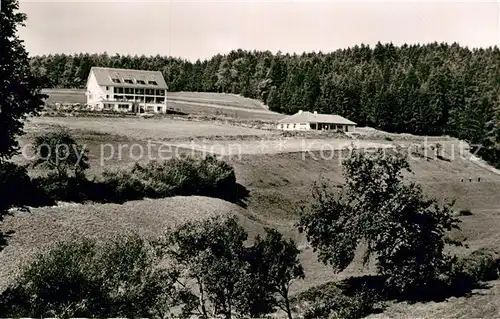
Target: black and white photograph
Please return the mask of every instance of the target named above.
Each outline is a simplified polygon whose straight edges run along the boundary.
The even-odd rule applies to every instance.
[[[0,0],[0,318],[42,318],[329,319],[500,318],[500,1],[315,0]]]

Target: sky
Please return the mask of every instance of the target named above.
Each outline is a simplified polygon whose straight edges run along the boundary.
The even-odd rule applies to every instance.
[[[404,43],[455,42],[467,47],[484,47],[500,45],[500,1],[425,1],[421,2],[397,1],[282,1],[242,0],[222,1],[138,0],[130,1],[20,0],[20,10],[28,15],[26,27],[19,29],[19,35],[24,41],[30,55],[57,53],[73,54],[79,52],[142,55],[168,55],[192,60],[209,58],[218,53],[227,53],[234,49],[263,50],[300,53],[314,51],[327,52],[363,43],[373,46],[379,41],[383,43],[391,42],[398,46]]]

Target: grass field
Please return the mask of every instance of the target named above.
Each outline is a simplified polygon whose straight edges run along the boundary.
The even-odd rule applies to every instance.
[[[152,118],[148,119],[140,118],[111,118],[91,117],[87,118],[75,117],[38,117],[30,119],[28,125],[29,129],[42,130],[48,127],[60,126],[72,129],[94,131],[100,133],[113,134],[126,136],[132,139],[156,139],[193,137],[224,136],[267,135],[269,131],[244,127],[218,124],[207,121],[189,121],[177,120],[166,118]]]
[[[350,267],[340,274],[335,274],[327,267],[317,262],[315,255],[294,226],[301,204],[306,203],[310,196],[312,182],[322,178],[329,179],[333,185],[343,183],[341,160],[347,154],[338,152],[329,154],[327,149],[324,158],[312,151],[306,156],[295,148],[302,142],[292,138],[287,141],[292,147],[286,152],[267,151],[253,152],[249,151],[239,157],[225,158],[234,166],[238,182],[247,188],[249,195],[246,209],[220,200],[196,197],[138,201],[120,205],[84,205],[37,209],[30,214],[18,213],[6,220],[5,227],[16,231],[9,246],[0,255],[2,277],[11,278],[18,266],[38,247],[50,244],[57,238],[83,233],[93,236],[109,234],[134,229],[148,236],[156,236],[166,225],[186,218],[206,216],[214,212],[221,213],[233,212],[239,215],[243,224],[252,234],[261,232],[263,226],[275,227],[286,235],[298,241],[301,249],[301,260],[306,270],[306,280],[295,283],[291,289],[295,293],[325,282],[368,273],[373,270],[372,265],[365,269],[361,266],[361,255]],[[500,175],[457,155],[451,160],[416,158],[410,161],[414,174],[408,175],[408,180],[418,182],[427,194],[440,200],[456,199],[455,210],[470,209],[473,215],[460,217],[463,222],[460,231],[453,232],[453,236],[464,240],[469,247],[454,250],[458,253],[484,247],[500,248],[500,200],[499,195]],[[122,158],[111,158],[100,167],[100,151],[103,142],[118,145],[122,143],[146,143],[145,139],[158,138],[167,135],[182,137],[195,135],[236,134],[267,138],[268,131],[249,129],[242,132],[240,128],[206,123],[177,122],[170,120],[55,118],[38,118],[30,121],[27,134],[22,140],[25,144],[38,133],[52,129],[58,125],[71,127],[78,140],[88,146],[93,174],[100,172],[105,167],[119,167],[133,164],[134,160],[129,152],[124,152]],[[491,282],[492,288],[477,292],[470,297],[452,298],[444,302],[415,304],[397,303],[390,305],[384,313],[374,317],[381,318],[430,318],[434,317],[461,318],[498,317],[500,282]],[[246,149],[258,149],[259,141],[241,141]],[[387,145],[392,143],[385,140],[371,141],[363,142]],[[445,146],[446,155],[451,157],[450,141]],[[188,148],[174,147],[172,151],[189,152]]]

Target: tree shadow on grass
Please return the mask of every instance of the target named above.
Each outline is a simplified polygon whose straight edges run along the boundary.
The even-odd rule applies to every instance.
[[[472,295],[474,289],[486,289],[492,287],[488,283],[480,282],[475,282],[470,278],[464,276],[446,280],[437,280],[418,289],[414,289],[410,292],[402,294],[393,288],[389,287],[385,277],[380,275],[369,275],[365,276],[348,278],[338,283],[338,287],[348,296],[352,296],[360,292],[367,289],[378,295],[383,301],[395,300],[399,302],[405,301],[410,303],[423,302],[441,302],[451,297],[466,297]]]
[[[236,183],[236,184],[232,189],[228,189],[226,193],[221,194],[220,198],[226,200],[239,206],[243,208],[247,208],[248,204],[248,199],[250,195],[250,191],[244,186],[238,183]],[[214,196],[217,197],[219,196]]]

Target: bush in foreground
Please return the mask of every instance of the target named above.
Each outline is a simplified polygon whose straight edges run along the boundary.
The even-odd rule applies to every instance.
[[[156,267],[156,263],[151,250],[142,239],[135,235],[128,235],[115,238],[105,244],[99,244],[92,240],[85,239],[58,243],[51,251],[36,256],[33,262],[25,268],[21,276],[0,296],[0,314],[11,317],[59,317],[63,318],[78,317],[147,317],[158,314],[158,310],[170,307],[174,302],[175,298],[169,276]]]
[[[216,197],[232,201],[240,200],[234,170],[229,164],[212,156],[199,159],[191,157],[177,158],[162,162],[152,161],[145,164],[136,163],[131,169],[121,169],[114,171],[105,171],[100,177],[90,180],[79,174],[68,175],[63,169],[61,174],[52,173],[47,176],[34,179],[34,187],[38,189],[53,201],[83,202],[87,201],[98,202],[114,202],[121,203],[131,200],[137,200],[145,198],[162,198],[180,195],[186,196],[195,195]]]
[[[304,319],[329,318],[355,319],[363,317],[380,309],[379,298],[376,294],[368,289],[364,289],[357,292],[351,296],[346,295],[334,282],[312,288],[299,294],[293,298],[293,302],[296,312],[300,313]]]
[[[476,287],[481,283],[498,279],[500,276],[500,257],[498,253],[490,249],[479,249],[465,256],[459,257],[455,257],[450,264],[451,268],[447,277],[446,284],[449,288],[451,290],[458,294],[465,293]]]
[[[151,161],[145,164],[136,163],[131,170],[108,171],[103,174],[101,178],[95,181],[98,184],[102,184],[102,188],[108,191],[108,198],[125,201],[147,197],[154,198],[160,198],[179,195],[196,195],[209,196],[227,199],[232,199],[236,196],[237,186],[234,170],[230,165],[214,156],[208,156],[201,159],[191,157],[177,158],[162,162],[156,161]]]

